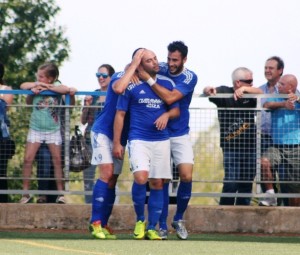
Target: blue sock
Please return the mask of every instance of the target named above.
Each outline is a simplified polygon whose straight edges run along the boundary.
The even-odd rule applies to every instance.
[[[164,201],[164,194],[163,189],[159,190],[150,189],[150,194],[148,202],[148,223],[147,230],[154,230],[162,212]]]
[[[102,222],[105,216],[105,211],[107,203],[107,197],[108,187],[108,183],[106,183],[98,179],[95,185],[94,186],[93,192],[92,211],[91,223],[99,220]]]
[[[146,196],[146,184],[138,184],[135,182],[133,182],[132,189],[132,198],[134,205],[135,212],[137,217],[137,221],[141,221],[144,222],[145,220],[144,211]]]
[[[176,213],[174,216],[174,221],[177,221],[182,219],[183,217],[183,215],[188,205],[189,201],[191,197],[192,186],[192,182],[180,182],[177,194],[177,208]]]
[[[163,209],[161,215],[159,219],[159,227],[165,230],[169,229],[167,227],[167,225],[168,210],[169,204],[169,181],[168,183],[164,183],[163,190],[163,202],[164,200]]]
[[[116,189],[114,188],[108,188],[107,193],[107,205],[105,209],[105,216],[102,221],[102,226],[106,226],[108,222],[110,216],[113,208],[116,196]]]

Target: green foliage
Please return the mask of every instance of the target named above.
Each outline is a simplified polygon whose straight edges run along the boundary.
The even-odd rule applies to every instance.
[[[222,151],[220,147],[219,140],[219,127],[218,122],[216,119],[214,126],[210,127],[208,131],[204,131],[199,133],[199,137],[194,146],[194,162],[193,177],[193,192],[198,193],[220,193],[222,189],[222,183],[224,171],[223,168],[223,164]],[[195,197],[191,199],[191,204],[214,205],[218,204],[218,197]]]
[[[56,5],[55,0],[9,0],[0,2],[0,61],[5,65],[5,74],[4,79],[6,84],[10,85],[17,90],[22,82],[35,80],[35,74],[39,65],[51,60],[59,66],[68,58],[70,49],[68,40],[63,35],[64,31],[63,28],[55,23],[55,17],[61,9]],[[8,114],[11,122],[10,129],[11,135],[16,144],[16,155],[9,161],[8,170],[8,176],[12,179],[9,183],[9,189],[22,189],[22,183],[21,179],[22,173],[23,157],[25,149],[26,140],[31,109],[21,105],[26,105],[25,96],[21,95],[14,95],[14,105],[20,105],[16,107],[11,107]],[[17,199],[20,195],[11,195],[12,202]],[[36,181],[31,184],[34,189],[37,186]]]
[[[26,95],[15,95],[14,102],[15,100],[16,104],[9,107],[8,116],[10,120],[10,133],[12,138],[16,144],[16,152],[12,159],[9,160],[7,172],[8,173],[9,183],[8,181],[9,190],[22,190],[22,169],[24,160],[25,146],[26,143],[29,125],[32,108],[32,106],[26,106]],[[81,107],[81,101],[76,99],[76,104],[73,108],[70,114],[70,123],[66,125],[70,125],[70,131],[72,136],[74,131],[74,127],[80,123]],[[82,173],[78,179],[78,175],[71,173],[69,177],[70,179],[71,191],[75,184],[75,190],[82,190],[81,184],[80,180],[82,180]],[[31,189],[36,190],[38,189],[36,177],[36,166],[34,163],[32,174],[33,181],[31,181]],[[10,196],[10,202],[16,202],[20,199],[20,195],[14,194]],[[76,199],[73,201],[73,195],[70,199],[71,202],[78,202]],[[78,187],[78,183],[80,184]]]
[[[55,24],[55,17],[61,9],[56,5],[54,0],[9,0],[0,2],[0,60],[5,66],[6,71],[4,78],[7,84],[11,85],[14,89],[18,88],[21,83],[25,81],[31,81],[35,80],[35,73],[39,65],[48,61],[54,61],[59,67],[62,62],[68,58],[69,54],[69,41],[63,36],[64,31],[62,27]]]

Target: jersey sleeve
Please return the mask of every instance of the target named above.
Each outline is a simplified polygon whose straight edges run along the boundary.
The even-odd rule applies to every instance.
[[[197,75],[192,72],[188,70],[186,70],[182,73],[182,77],[180,80],[176,81],[176,85],[175,89],[179,91],[185,96],[188,94],[193,92],[196,85],[198,81],[198,79]]]
[[[165,84],[165,88],[166,88],[171,91],[174,89],[175,89],[175,83],[170,79],[169,78],[169,83],[167,83]],[[175,102],[170,105],[169,106],[168,108],[170,109],[178,107],[179,109],[180,103],[179,105],[179,101],[177,101]]]
[[[158,74],[163,75],[165,75],[166,76],[168,72],[168,67],[167,63],[163,62],[160,62],[159,65],[159,69],[160,67]]]
[[[130,98],[130,92],[126,89],[124,93],[118,96],[118,100],[117,102],[116,109],[119,110],[127,112],[128,110]]]

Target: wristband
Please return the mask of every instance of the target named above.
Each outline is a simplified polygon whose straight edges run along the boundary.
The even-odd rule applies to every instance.
[[[148,83],[150,87],[151,87],[157,82],[152,78],[150,77],[146,82]]]

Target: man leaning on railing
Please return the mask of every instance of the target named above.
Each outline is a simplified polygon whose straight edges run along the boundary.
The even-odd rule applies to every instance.
[[[299,127],[300,119],[300,99],[298,95],[296,95],[297,85],[297,78],[291,74],[286,74],[279,79],[278,86],[278,92],[281,94],[287,94],[289,98],[270,98],[264,103],[264,107],[269,109],[271,113],[271,133],[273,141],[273,145],[264,153],[261,160],[262,172],[262,180],[270,182],[265,184],[268,204],[276,205],[276,197],[268,190],[274,190],[272,180],[273,182],[273,177],[272,170],[279,169],[279,178],[284,191],[288,193],[300,193],[300,167],[300,131]],[[289,206],[300,206],[300,197],[289,197]]]
[[[218,109],[218,117],[220,124],[220,143],[223,151],[224,163],[224,170],[225,172],[222,193],[252,193],[252,184],[256,171],[256,134],[255,113],[254,109],[257,102],[255,98],[243,98],[244,93],[255,94],[263,94],[261,89],[253,87],[253,76],[252,71],[244,67],[239,67],[233,71],[232,76],[233,87],[223,86],[215,87],[205,87],[204,94],[208,96],[213,96],[217,94],[227,94],[232,93],[234,97],[228,98],[209,98],[210,101],[217,105]],[[219,205],[249,205],[251,200],[250,197],[231,197],[221,196]],[[219,109],[222,108],[248,108],[235,110],[227,109]]]

